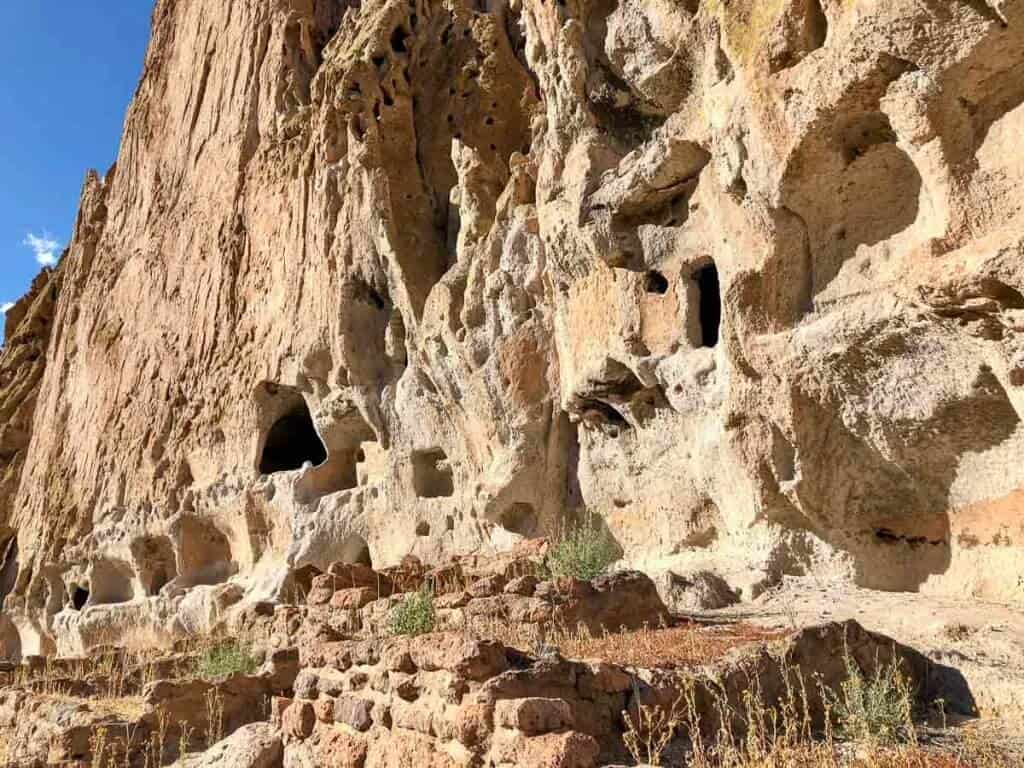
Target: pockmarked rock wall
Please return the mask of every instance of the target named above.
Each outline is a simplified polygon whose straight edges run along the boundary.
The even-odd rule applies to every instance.
[[[165,636],[207,628],[235,606],[280,595],[335,560],[390,565],[411,554],[431,563],[444,555],[504,548],[591,516],[611,530],[629,563],[649,569],[711,569],[749,598],[786,573],[839,568],[867,586],[1024,600],[1024,155],[1024,3],[1020,0],[346,0],[158,0],[142,82],[129,111],[117,166],[87,178],[73,241],[61,262],[7,318],[8,344],[0,361],[0,540],[4,655],[79,651],[135,631]]]

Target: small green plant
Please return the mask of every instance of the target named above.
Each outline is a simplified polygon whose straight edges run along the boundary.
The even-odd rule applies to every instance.
[[[239,674],[253,674],[259,666],[246,647],[234,642],[227,642],[208,649],[198,660],[197,671],[202,678],[215,678]]]
[[[877,666],[873,675],[867,677],[847,652],[846,661],[848,678],[843,682],[839,693],[835,695],[834,710],[840,736],[852,741],[884,745],[892,745],[904,740],[912,739],[914,735],[913,713],[914,709],[914,694],[911,682],[902,670],[899,658],[895,658],[891,663]]]
[[[433,593],[427,589],[422,590],[406,595],[402,601],[393,607],[390,616],[390,629],[392,634],[413,637],[429,633],[434,630],[436,622],[436,616]]]
[[[620,557],[617,545],[607,530],[597,524],[593,517],[589,517],[584,522],[566,533],[554,544],[546,559],[547,568],[553,576],[560,577],[568,576],[588,581],[604,574]]]

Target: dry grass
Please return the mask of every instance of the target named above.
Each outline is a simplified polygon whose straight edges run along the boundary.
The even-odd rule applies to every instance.
[[[683,689],[669,706],[642,704],[638,694],[622,717],[625,743],[636,762],[652,765],[684,765],[688,768],[1010,768],[1024,764],[1005,755],[993,741],[968,734],[955,743],[941,748],[917,743],[909,707],[898,705],[892,710],[905,715],[907,727],[897,731],[908,742],[884,745],[863,738],[871,729],[833,732],[831,722],[825,733],[814,732],[804,703],[807,697],[802,683],[794,686],[780,708],[770,709],[764,706],[755,685],[738,711],[722,697],[710,708],[699,708],[692,690]],[[158,711],[158,728],[136,744],[132,728],[144,712],[144,701],[137,695],[147,683],[161,677],[194,677],[198,660],[225,646],[224,635],[198,637],[171,645],[142,631],[128,644],[129,650],[111,649],[81,659],[50,661],[37,670],[18,669],[15,682],[38,693],[86,705],[99,715],[112,715],[127,725],[98,727],[94,733],[94,768],[121,768],[131,750],[142,750],[147,768],[161,765],[165,747],[176,738],[182,754],[195,742],[210,745],[220,740],[224,731],[223,702],[215,691],[206,701],[206,732],[195,734],[170,722]],[[505,616],[475,617],[462,629],[475,637],[499,641],[507,646],[540,655],[556,651],[568,658],[601,660],[626,667],[680,671],[679,679],[690,677],[682,671],[719,660],[731,651],[786,637],[787,631],[770,631],[743,624],[712,626],[689,623],[630,631],[591,633],[585,627],[569,628],[510,622]],[[433,584],[439,592],[466,588],[466,577],[458,572],[450,585]],[[10,752],[9,737],[0,732],[0,765],[4,765]],[[702,726],[711,721],[722,723],[714,736],[702,737]],[[849,711],[832,697],[832,714],[838,721]],[[254,638],[232,638],[233,647],[251,643]],[[89,695],[84,695],[78,683],[88,683]],[[837,693],[849,697],[856,686]]]
[[[207,732],[206,737],[207,747],[210,748],[224,737],[224,701],[219,689],[213,688],[207,692],[205,699],[206,707]]]
[[[229,671],[254,672],[255,664],[247,657],[241,659],[242,651],[252,647],[254,638],[218,633],[192,637],[169,644],[164,636],[141,631],[126,634],[125,646],[102,645],[82,658],[47,658],[41,667],[19,666],[12,676],[12,685],[33,691],[38,694],[76,697],[83,688],[89,691],[88,701],[128,699],[139,694],[145,686],[160,679],[189,679],[195,677],[198,667],[204,673],[209,671],[203,665],[211,660],[222,661],[226,653],[238,668]],[[154,643],[147,647],[146,639]]]
[[[782,744],[763,755],[742,755],[729,762],[714,764],[731,768],[1019,768],[1021,763],[992,745],[977,748],[965,745],[950,753],[916,746],[889,748],[872,747],[858,750],[831,744],[808,741],[791,745]],[[710,764],[693,762],[694,766]]]
[[[224,634],[195,637],[169,644],[152,635],[140,633],[123,648],[112,646],[102,647],[83,658],[48,659],[39,667],[20,666],[13,673],[11,683],[40,697],[82,706],[99,717],[111,717],[121,722],[97,727],[92,731],[90,768],[124,768],[129,765],[156,768],[165,764],[168,743],[179,734],[180,747],[188,748],[194,740],[193,729],[171,722],[162,708],[155,713],[155,728],[140,727],[140,722],[148,710],[141,694],[146,685],[159,679],[192,679],[200,666],[211,658],[223,662],[225,646],[239,647],[253,638],[227,640]],[[206,742],[219,740],[224,730],[223,702],[217,692],[205,702],[210,726],[204,734]],[[0,767],[16,763],[16,750],[9,744],[12,734],[0,733]],[[244,671],[252,671],[253,663],[247,658]],[[146,637],[153,641],[153,645],[146,647]]]
[[[717,765],[726,768],[1010,768],[1020,766],[1020,762],[1011,762],[1012,758],[988,748],[981,752],[963,749],[952,754],[916,747],[886,748],[874,748],[850,756],[849,750],[823,743],[806,742],[790,745],[779,745],[766,754],[754,755],[737,755],[727,762],[715,763],[692,763],[693,766]]]
[[[139,720],[147,711],[144,698],[133,696],[119,698],[99,697],[82,697],[64,694],[51,694],[44,697],[51,700],[80,705],[99,716],[110,716],[127,721]]]
[[[933,750],[929,750],[919,747],[909,747],[893,750],[886,750],[873,755],[857,757],[850,764],[850,768],[1009,768],[1011,764],[1007,755],[998,752],[993,745],[977,750],[970,747],[961,748],[954,754],[946,754]]]
[[[955,746],[940,749],[911,744],[884,746],[876,743],[856,745],[840,741],[830,728],[826,734],[813,733],[804,702],[806,694],[796,685],[779,711],[764,708],[755,690],[748,693],[745,711],[737,713],[740,720],[752,726],[742,737],[724,725],[712,743],[703,744],[699,736],[694,737],[685,761],[664,762],[672,741],[682,734],[699,734],[702,716],[692,698],[681,695],[671,707],[640,706],[623,713],[625,743],[637,763],[652,765],[685,765],[689,768],[1009,768],[1020,765],[990,742],[968,737]],[[583,627],[572,629],[513,623],[497,617],[474,617],[465,629],[477,638],[497,641],[514,648],[541,654],[556,650],[567,658],[594,659],[636,668],[681,670],[713,662],[730,652],[786,637],[787,631],[768,630],[744,624],[709,627],[691,623],[676,626],[594,634]],[[910,711],[895,702],[896,709],[906,714],[905,732],[915,734]],[[731,710],[725,700],[718,700],[719,714]],[[853,685],[847,695],[859,689]]]
[[[561,626],[517,623],[498,616],[473,616],[462,629],[477,639],[497,641],[509,647],[540,655],[556,651],[566,658],[604,661],[626,667],[675,670],[689,668],[717,661],[732,651],[783,638],[789,632],[759,628],[744,624],[719,625],[710,627],[691,622],[674,626],[595,633],[582,624],[574,629]]]
[[[898,699],[909,683],[904,679],[879,687],[896,699],[889,709],[900,712],[904,720],[897,731],[906,737],[905,743],[884,743],[877,738],[873,729],[861,731],[855,740],[839,740],[835,724],[848,727],[849,712],[859,712],[850,698],[879,680],[902,675],[894,667],[868,678],[848,662],[848,667],[860,683],[844,686],[838,694],[820,691],[826,704],[824,732],[815,730],[808,706],[808,688],[799,669],[783,670],[787,692],[777,707],[767,707],[756,680],[744,694],[741,706],[732,706],[723,692],[715,692],[711,706],[697,704],[696,683],[690,678],[683,682],[683,689],[671,706],[644,704],[636,691],[630,710],[623,713],[626,745],[637,762],[652,765],[685,765],[689,768],[1009,768],[1023,765],[998,745],[971,732],[963,733],[952,746],[932,747],[920,743],[910,707],[902,706]],[[718,724],[716,732],[709,735],[705,726],[710,722]],[[857,717],[874,716],[860,711]]]
[[[654,628],[646,627],[638,630],[595,635],[582,628],[577,632],[563,634],[558,645],[564,655],[571,658],[596,659],[629,667],[671,669],[687,668],[716,661],[734,649],[743,648],[784,637],[788,633],[762,629],[748,625],[738,624],[711,628],[690,623],[679,626]]]

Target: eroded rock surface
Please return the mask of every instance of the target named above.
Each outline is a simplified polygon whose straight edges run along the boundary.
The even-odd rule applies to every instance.
[[[679,755],[700,741],[714,745],[730,731],[744,738],[752,704],[821,727],[833,698],[854,670],[869,677],[895,663],[923,703],[950,693],[941,668],[913,650],[850,621],[764,634],[744,625],[704,625],[667,616],[649,578],[633,573],[587,581],[536,582],[531,598],[509,589],[516,579],[497,592],[478,588],[482,580],[494,585],[513,561],[502,557],[484,566],[491,572],[466,590],[438,588],[437,625],[416,636],[398,636],[387,627],[395,604],[417,593],[419,577],[439,584],[440,568],[430,572],[411,563],[380,573],[339,563],[317,581],[309,602],[249,610],[207,645],[186,644],[183,650],[134,654],[117,647],[79,659],[31,658],[13,670],[0,693],[0,727],[5,763],[24,767],[105,765],[264,768],[283,766],[378,768],[418,765],[443,766],[590,768],[633,761],[629,738],[641,713],[670,712],[680,720],[664,734]],[[373,574],[385,588],[364,606],[357,622],[352,608],[321,600],[322,592],[351,593],[344,581]],[[234,649],[253,662],[249,669],[199,664],[217,647]],[[445,565],[448,572],[475,566],[468,560]],[[632,607],[608,614],[610,602]],[[492,615],[500,622],[479,622]]]
[[[1024,2],[787,0],[718,2],[385,0],[158,0],[142,82],[129,113],[117,166],[87,179],[73,242],[62,261],[8,317],[8,343],[0,363],[0,531],[3,535],[4,656],[83,651],[133,631],[163,636],[205,631],[236,609],[302,590],[334,561],[390,566],[411,553],[427,564],[559,530],[578,511],[598,516],[633,566],[718,574],[742,598],[758,596],[783,574],[846,569],[860,585],[1020,601],[1024,595],[1024,346],[1024,245],[1019,138],[1024,127]]]

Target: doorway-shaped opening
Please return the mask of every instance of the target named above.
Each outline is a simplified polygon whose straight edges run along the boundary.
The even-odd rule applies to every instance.
[[[93,563],[90,574],[91,605],[105,605],[125,603],[130,602],[134,597],[134,590],[132,584],[132,571],[128,564],[123,562],[109,559],[101,559]]]
[[[132,543],[132,551],[140,581],[146,595],[151,596],[158,595],[163,587],[177,576],[176,561],[172,544],[169,538],[165,536],[154,536],[140,539]]]
[[[185,587],[220,584],[228,580],[236,571],[229,542],[226,536],[210,521],[194,517],[183,517],[175,523],[173,534],[176,538],[181,585]]]
[[[439,448],[414,452],[412,456],[413,476],[415,492],[421,498],[432,498],[449,497],[454,494],[454,486],[452,469],[447,456],[444,451]]]
[[[88,589],[79,585],[75,585],[71,591],[71,602],[72,606],[75,611],[81,611],[88,603],[90,597],[90,593]]]
[[[266,475],[300,469],[308,462],[314,466],[322,465],[327,460],[327,452],[316,430],[307,404],[300,396],[283,416],[277,419],[269,431],[263,446],[259,467],[260,473]]]
[[[694,342],[700,347],[715,348],[719,342],[722,311],[720,283],[718,271],[714,263],[710,263],[694,272],[693,278],[697,291],[698,316],[699,326]]]
[[[497,520],[498,524],[507,531],[527,537],[535,535],[539,528],[539,517],[535,508],[532,504],[525,502],[516,502],[503,510]]]
[[[370,549],[366,540],[362,537],[356,534],[352,534],[346,538],[341,547],[337,558],[340,563],[364,565],[373,568],[373,563]]]

